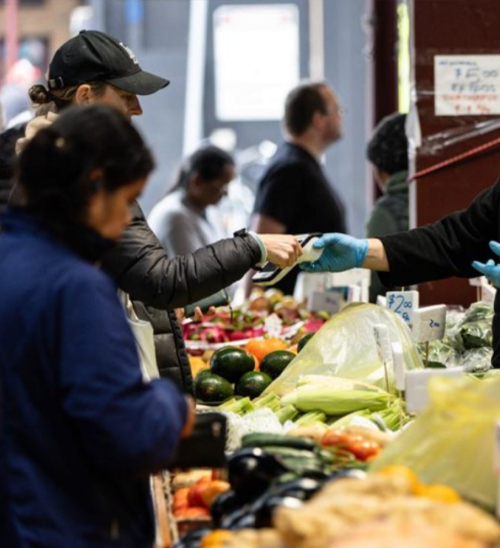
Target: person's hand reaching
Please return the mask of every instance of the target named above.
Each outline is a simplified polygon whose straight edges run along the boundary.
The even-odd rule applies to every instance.
[[[258,234],[259,237],[266,248],[267,256],[267,260],[281,268],[294,265],[299,257],[303,252],[301,247],[296,237],[291,235],[275,234]]]
[[[492,259],[489,259],[486,264],[476,261],[472,262],[472,266],[487,278],[496,288],[500,288],[500,264],[496,264],[494,260]],[[500,256],[500,243],[495,241],[491,241],[489,245],[490,249],[496,254],[494,255]]]
[[[361,267],[366,257],[368,249],[368,240],[355,238],[342,233],[325,234],[314,242],[313,247],[317,249],[324,249],[321,257],[316,261],[300,263],[300,268],[308,272],[340,272],[354,268]]]

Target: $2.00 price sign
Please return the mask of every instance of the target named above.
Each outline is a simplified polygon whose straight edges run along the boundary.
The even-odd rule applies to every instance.
[[[402,318],[405,323],[411,327],[414,322],[414,312],[419,308],[419,293],[416,291],[402,291],[400,292],[395,291],[386,293],[387,303],[386,307]]]

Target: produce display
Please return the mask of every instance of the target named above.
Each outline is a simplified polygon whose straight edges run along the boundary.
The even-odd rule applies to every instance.
[[[471,305],[465,313],[456,312],[448,313],[445,337],[441,340],[432,341],[429,345],[419,345],[423,360],[428,367],[442,367],[463,366],[472,371],[489,369],[491,365],[492,345],[492,322],[494,313],[492,305],[484,302],[478,302]]]
[[[208,362],[204,362],[202,358],[195,358],[197,366],[195,373],[195,397],[202,403],[224,402],[234,395],[245,397],[256,398],[283,372],[286,367],[295,357],[295,353],[283,350],[270,350],[278,345],[271,340],[266,354],[259,345],[260,356],[262,356],[262,362],[244,348],[226,346],[210,353]],[[282,341],[278,340],[280,348],[288,345]]]
[[[225,308],[218,309],[215,315],[206,315],[201,323],[193,322],[188,320],[183,323],[183,335],[188,349],[195,351],[201,346],[197,343],[203,343],[201,347],[215,344],[245,341],[262,337],[268,335],[270,324],[280,337],[293,337],[297,332],[301,336],[307,333],[317,331],[329,318],[329,314],[325,312],[315,313],[309,312],[303,304],[275,289],[262,290],[255,289],[246,305],[232,310]]]
[[[188,347],[200,412],[205,408],[226,414],[228,421],[227,469],[222,480],[200,479],[174,494],[174,513],[180,523],[197,519],[199,527],[182,535],[175,548],[414,548],[500,548],[500,525],[492,515],[497,491],[492,465],[494,425],[500,413],[500,376],[490,369],[492,306],[477,302],[465,312],[449,312],[445,339],[416,347],[403,323],[388,310],[370,305],[353,305],[329,321],[309,315],[299,304],[275,291],[255,292],[251,302],[231,318],[221,311],[207,323],[185,325],[185,337],[201,346]],[[465,366],[468,371],[481,374],[469,379],[434,379],[431,406],[415,419],[406,414],[404,396],[395,390],[391,371],[386,371],[375,346],[373,324],[385,324],[391,341],[401,342],[406,368]]]

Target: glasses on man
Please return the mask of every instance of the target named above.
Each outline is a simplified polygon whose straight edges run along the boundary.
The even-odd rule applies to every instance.
[[[331,107],[326,109],[325,112],[326,115],[334,114],[338,115],[342,115],[346,114],[346,108],[342,106],[334,106],[336,107]]]

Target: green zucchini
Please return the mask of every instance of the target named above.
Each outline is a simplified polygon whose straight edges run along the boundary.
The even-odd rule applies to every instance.
[[[312,451],[318,446],[315,442],[309,439],[268,433],[251,433],[243,436],[242,441],[242,447],[260,447],[265,449],[269,446],[308,450]]]

